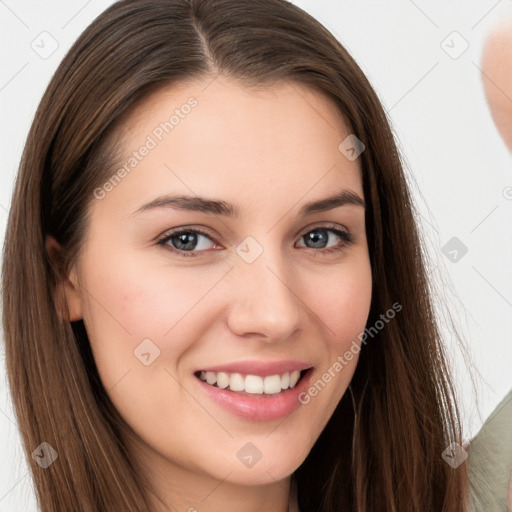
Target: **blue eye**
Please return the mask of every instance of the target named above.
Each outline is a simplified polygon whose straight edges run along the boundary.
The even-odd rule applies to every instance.
[[[163,246],[167,249],[184,257],[196,257],[198,254],[214,247],[217,243],[210,235],[203,231],[196,228],[178,228],[166,234],[156,243]],[[309,230],[299,238],[309,245],[301,245],[301,247],[306,247],[316,253],[326,254],[340,251],[353,244],[354,242],[353,236],[347,231],[342,230],[335,226],[321,226]],[[331,238],[335,238],[335,244],[330,243]]]
[[[311,230],[300,237],[307,243],[313,244],[307,247],[320,250],[320,252],[327,253],[335,252],[344,248],[348,245],[353,244],[354,241],[352,236],[348,231],[341,230],[334,226],[328,227],[318,227]],[[334,234],[340,241],[328,246],[330,237],[329,234]]]
[[[181,253],[184,256],[197,256],[194,254],[185,254],[194,251],[203,251],[208,249],[208,241],[213,242],[209,235],[197,229],[184,228],[186,229],[178,229],[166,235],[165,237],[158,241],[158,244],[168,246],[170,250]]]

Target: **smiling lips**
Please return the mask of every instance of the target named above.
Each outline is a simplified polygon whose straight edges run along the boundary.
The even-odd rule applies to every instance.
[[[290,414],[302,405],[299,396],[306,390],[314,370],[311,364],[294,361],[264,362],[258,361],[245,361],[219,366],[205,368],[194,373],[200,388],[210,399],[229,412],[248,420],[255,421],[270,421],[282,418]]]
[[[221,389],[227,389],[231,391],[259,395],[273,395],[285,390],[294,388],[301,377],[301,372],[310,368],[310,364],[299,361],[288,360],[272,361],[249,360],[230,363],[199,370],[194,374],[204,382]]]

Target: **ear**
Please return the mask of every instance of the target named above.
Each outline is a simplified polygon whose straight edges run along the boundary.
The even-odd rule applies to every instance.
[[[57,279],[53,292],[54,296],[54,300],[58,308],[58,313],[61,318],[68,322],[79,320],[82,318],[82,298],[76,274],[76,268],[72,268],[68,275],[64,270],[62,264],[62,256],[63,252],[61,246],[53,236],[47,235],[45,238],[45,248],[55,270]]]

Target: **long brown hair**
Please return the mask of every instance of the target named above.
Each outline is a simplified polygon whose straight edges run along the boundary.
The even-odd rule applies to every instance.
[[[360,155],[366,210],[366,228],[373,280],[372,302],[367,325],[372,325],[397,301],[404,309],[363,347],[351,385],[311,452],[295,473],[301,512],[354,510],[361,511],[465,511],[466,487],[465,464],[453,470],[440,455],[451,442],[461,442],[460,423],[431,299],[431,287],[425,267],[424,242],[418,230],[403,164],[385,112],[365,75],[341,44],[315,19],[286,0],[123,0],[112,5],[83,32],[59,66],[42,99],[29,133],[15,186],[6,233],[3,264],[3,313],[8,379],[25,450],[42,512],[149,511],[148,490],[131,462],[120,433],[127,426],[111,402],[96,369],[82,321],[66,322],[61,316],[63,305],[56,300],[55,290],[79,252],[87,224],[87,207],[94,198],[93,190],[104,182],[114,160],[119,121],[135,109],[138,102],[159,88],[188,79],[213,77],[218,73],[233,77],[248,86],[269,85],[283,80],[307,86],[333,100],[352,131],[367,149]],[[58,460],[44,470],[30,455],[44,441],[58,452]],[[52,234],[64,249],[62,259],[53,265],[45,249],[45,235]]]

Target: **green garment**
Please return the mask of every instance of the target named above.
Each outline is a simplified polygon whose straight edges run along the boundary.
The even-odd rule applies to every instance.
[[[512,497],[508,494],[512,492],[510,480],[512,476],[512,389],[485,422],[479,432],[470,443],[467,460],[469,477],[469,512],[512,512]],[[508,498],[508,509],[507,506],[507,494]]]

